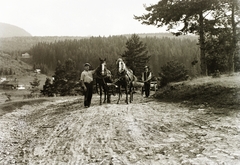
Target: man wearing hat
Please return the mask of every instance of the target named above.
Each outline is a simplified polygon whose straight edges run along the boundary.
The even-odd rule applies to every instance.
[[[148,97],[149,97],[150,93],[150,84],[152,76],[151,72],[149,71],[149,67],[147,66],[144,67],[145,70],[142,74],[142,81],[144,82],[145,96]]]
[[[95,70],[89,70],[91,65],[89,63],[85,63],[84,66],[84,70],[81,74],[80,80],[82,87],[84,91],[84,106],[87,107],[85,108],[90,107],[92,97],[93,89],[93,75],[95,72]]]

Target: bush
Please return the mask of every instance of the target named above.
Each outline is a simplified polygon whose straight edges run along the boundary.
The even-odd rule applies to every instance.
[[[159,73],[159,75],[161,78],[161,87],[166,85],[171,82],[176,82],[185,80],[187,77],[187,71],[183,65],[176,61],[170,61],[168,62],[167,63],[167,64],[161,67],[161,71],[163,72]]]
[[[53,89],[53,85],[51,83],[51,79],[50,78],[46,78],[45,85],[43,85],[43,90],[41,90],[41,94],[45,95],[43,96],[48,96],[49,97],[54,96]]]

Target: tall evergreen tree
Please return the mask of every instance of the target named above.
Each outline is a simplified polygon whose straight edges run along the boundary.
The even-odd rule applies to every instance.
[[[63,95],[73,95],[75,94],[74,89],[77,82],[79,78],[78,75],[76,68],[76,62],[71,59],[69,59],[65,61],[65,66],[66,72],[64,73],[66,73],[65,77],[67,82],[64,89],[66,90],[64,92],[63,90]]]
[[[41,90],[41,93],[45,96],[49,96],[47,97],[54,96],[53,91],[51,80],[50,78],[46,78],[45,85],[43,85],[43,90]]]
[[[65,68],[64,64],[61,63],[61,61],[58,61],[54,76],[53,76],[54,78],[53,83],[53,87],[54,93],[59,94],[61,94],[66,84],[66,80],[65,76],[66,72],[65,73]]]
[[[135,34],[134,34],[127,40],[126,44],[126,48],[127,50],[121,55],[126,62],[126,64],[129,68],[133,70],[133,71],[136,76],[140,76],[142,71],[142,69],[149,61],[150,57],[148,54],[147,46],[141,41],[139,36]]]
[[[199,43],[201,52],[200,53],[201,69],[202,75],[207,75],[207,69],[205,49],[205,33],[204,29],[205,29],[208,18],[207,17],[212,11],[216,10],[216,7],[219,6],[219,0],[183,0],[185,1],[179,0],[160,0],[159,3],[145,8],[149,13],[145,14],[142,16],[135,16],[135,19],[142,21],[143,24],[152,25],[156,25],[157,27],[161,27],[167,25],[169,30],[174,29],[179,25],[183,25],[183,27],[173,34],[178,35],[189,33],[198,34],[199,36]]]
[[[75,93],[74,88],[75,90],[75,85],[77,84],[78,78],[79,80],[77,69],[76,71],[76,66],[75,61],[71,60],[73,59],[68,59],[62,64],[59,60],[55,72],[53,84],[54,93],[59,94],[63,96],[70,95],[74,95]]]

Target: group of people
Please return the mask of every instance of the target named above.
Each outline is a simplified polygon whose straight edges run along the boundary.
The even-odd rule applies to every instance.
[[[90,70],[90,66],[92,66],[88,63],[85,63],[84,66],[84,71],[81,73],[80,82],[84,92],[84,107],[86,108],[90,107],[92,98],[93,90],[93,76],[95,72],[95,70]],[[145,66],[144,68],[145,70],[142,74],[142,82],[144,83],[144,87],[145,97],[149,97],[150,93],[150,84],[152,77],[152,73],[150,71],[148,66]]]

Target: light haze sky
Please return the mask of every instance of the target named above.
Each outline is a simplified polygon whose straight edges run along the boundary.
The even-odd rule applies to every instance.
[[[158,0],[0,0],[0,22],[14,25],[22,28],[34,36],[103,36],[138,33],[152,33],[165,32],[165,31],[154,26],[144,25],[140,22],[132,18],[135,15],[139,16],[146,12],[143,5],[157,4]]]

